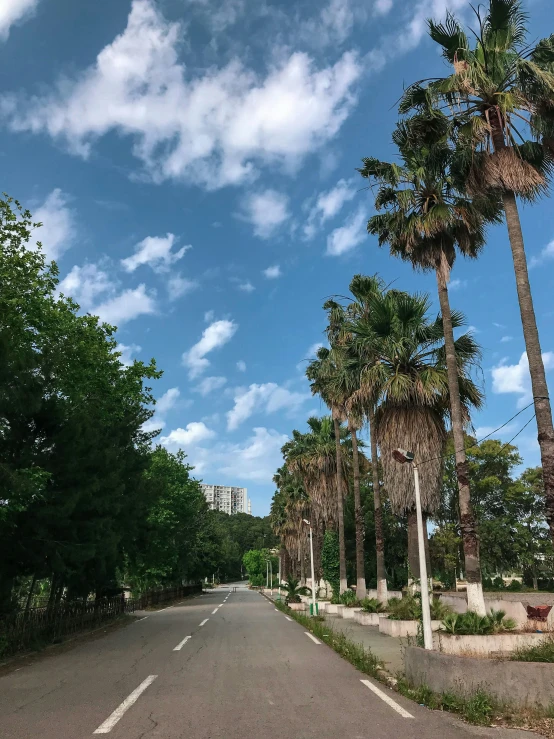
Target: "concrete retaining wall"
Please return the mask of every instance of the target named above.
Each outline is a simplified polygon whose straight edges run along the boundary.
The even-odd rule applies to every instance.
[[[340,614],[343,619],[354,619],[356,614],[362,610],[361,608],[357,607],[343,607]]]
[[[370,613],[360,610],[354,614],[354,620],[358,623],[362,625],[373,626],[379,626],[379,619],[389,614],[381,613]]]
[[[379,619],[379,632],[394,637],[404,637],[411,636],[416,637],[418,632],[419,621],[413,620],[395,620],[381,616]],[[438,631],[442,622],[437,620],[431,620],[431,626],[433,631]]]
[[[485,596],[485,605],[488,614],[492,610],[505,612],[507,618],[513,618],[519,626],[526,626],[528,622],[528,618],[526,608],[521,600],[506,599],[494,597],[489,597]],[[467,610],[467,603],[465,594],[456,595],[454,594],[441,594],[440,600],[451,607],[456,613],[465,613]]]
[[[388,590],[388,597],[391,598],[395,597],[401,599],[403,595],[402,591],[396,591]],[[377,589],[368,589],[367,592],[367,598],[373,598],[378,599]]]
[[[538,705],[546,708],[551,706],[554,700],[554,664],[544,663],[531,663],[481,659],[451,655],[414,647],[406,647],[404,656],[406,677],[409,683],[415,686],[425,685],[438,693],[450,692],[466,698],[481,689],[501,702],[517,706],[533,707]]]
[[[546,640],[551,638],[550,634],[525,633],[521,634],[468,635],[451,635],[438,632],[434,638],[434,647],[443,653],[468,656],[477,655],[485,656],[500,652],[509,653],[521,648],[526,648],[539,645]]]

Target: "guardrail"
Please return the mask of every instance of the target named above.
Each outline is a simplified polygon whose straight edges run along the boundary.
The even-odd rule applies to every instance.
[[[68,603],[62,602],[54,606],[34,608],[16,613],[0,619],[0,657],[5,657],[61,641],[69,635],[93,629],[113,620],[122,615],[182,598],[202,591],[202,585],[189,585],[147,592],[136,598],[126,598],[122,595],[117,597]]]

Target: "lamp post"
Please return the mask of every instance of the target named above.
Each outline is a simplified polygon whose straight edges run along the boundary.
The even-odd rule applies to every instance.
[[[269,561],[270,560],[266,559],[266,590],[269,589]]]
[[[271,553],[269,558],[270,578],[270,589],[271,597],[273,594],[273,577],[272,566]]]
[[[419,480],[419,472],[416,464],[414,460],[414,453],[401,449],[395,449],[392,453],[393,458],[400,463],[408,463],[412,465],[414,476],[416,511],[418,538],[418,542],[420,573],[424,644],[425,649],[429,650],[433,650],[433,638],[431,624],[430,604],[428,586],[427,571],[424,541],[423,518],[422,513]]]
[[[281,580],[282,574],[281,569],[282,571],[282,555],[280,551],[279,555],[279,559],[278,578],[278,597],[280,601],[281,599]]]
[[[312,615],[315,616],[317,615],[316,603],[315,582],[314,560],[313,549],[313,537],[311,523],[307,520],[303,518],[303,523],[309,526],[310,548],[311,573],[312,591]]]

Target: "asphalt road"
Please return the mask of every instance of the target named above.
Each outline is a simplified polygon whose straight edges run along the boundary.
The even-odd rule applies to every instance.
[[[288,619],[260,594],[243,589],[234,594],[222,589],[161,611],[153,612],[143,619],[94,641],[83,643],[61,654],[52,654],[0,678],[0,736],[4,739],[82,739],[104,733],[115,739],[279,739],[312,737],[320,739],[422,739],[468,739],[472,736],[531,739],[532,734],[463,726],[451,716],[430,711],[407,700],[357,671],[324,644],[315,643],[299,624]]]

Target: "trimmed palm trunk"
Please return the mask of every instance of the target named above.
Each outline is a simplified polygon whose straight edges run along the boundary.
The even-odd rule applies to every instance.
[[[544,484],[546,517],[550,530],[551,537],[554,541],[554,431],[551,407],[530,285],[522,231],[515,194],[511,192],[503,192],[503,201],[511,248],[524,338],[529,366],[538,433]]]
[[[348,589],[346,570],[346,561],[343,504],[343,482],[341,458],[340,429],[340,425],[338,420],[333,413],[333,419],[335,436],[336,452],[337,484],[337,499],[339,542],[340,588],[341,594]]]
[[[371,455],[374,509],[374,515],[376,546],[376,553],[377,597],[382,603],[388,603],[388,592],[385,563],[384,532],[382,510],[381,506],[380,485],[378,463],[377,443],[374,431],[374,410],[371,405],[368,412]]]
[[[471,501],[468,464],[466,459],[462,409],[459,387],[459,378],[447,284],[447,278],[449,270],[444,253],[441,254],[441,264],[437,266],[436,273],[440,306],[443,324],[453,437],[458,488],[461,534],[463,545],[467,586],[467,602],[469,610],[485,617],[486,611],[482,585],[478,535]]]
[[[353,470],[353,481],[355,512],[356,552],[356,569],[357,583],[356,594],[359,599],[363,599],[367,596],[365,574],[364,551],[365,530],[364,517],[361,503],[360,486],[360,469],[356,426],[349,417],[348,421],[352,444]]]

